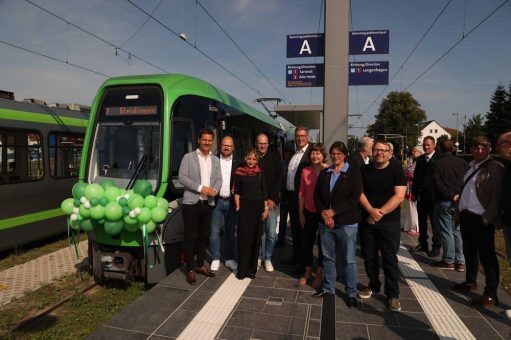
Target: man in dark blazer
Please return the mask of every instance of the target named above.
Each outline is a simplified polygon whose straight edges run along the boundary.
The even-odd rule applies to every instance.
[[[215,204],[215,197],[221,189],[222,181],[219,158],[211,153],[211,149],[214,139],[214,134],[212,130],[205,128],[200,131],[198,141],[199,145],[198,149],[188,153],[182,159],[179,170],[179,181],[184,187],[182,211],[184,226],[184,236],[183,249],[186,261],[186,279],[189,284],[194,285],[196,284],[195,272],[211,277],[216,275],[205,267],[205,250],[208,242],[210,230],[212,212]],[[194,260],[195,254],[197,258],[196,266]]]
[[[417,200],[417,204],[419,228],[419,245],[413,250],[425,252],[429,256],[435,257],[438,256],[441,248],[441,240],[436,221],[433,217],[433,211],[434,207],[432,193],[432,185],[430,164],[439,158],[439,153],[434,151],[436,146],[434,137],[428,136],[423,139],[422,147],[425,153],[417,158],[412,187],[412,194]],[[433,234],[432,241],[432,249],[429,253],[428,238],[428,216],[430,220]]]
[[[235,260],[235,237],[236,215],[233,198],[231,191],[235,172],[239,162],[234,153],[235,146],[232,136],[224,136],[221,141],[220,146],[220,167],[222,179],[222,185],[220,189],[219,194],[216,198],[216,203],[212,214],[211,223],[211,230],[209,238],[209,247],[212,258],[210,270],[217,271],[220,265],[221,252],[220,248],[221,240],[221,232],[223,228],[225,240],[224,246],[225,254],[225,266],[233,271],[237,270],[237,264]]]
[[[301,173],[303,169],[309,162],[309,158],[310,150],[308,150],[309,142],[309,137],[308,128],[301,126],[295,128],[295,142],[296,150],[289,163],[288,168],[286,182],[286,188],[289,199],[289,209],[290,221],[293,243],[293,249],[291,257],[283,261],[284,264],[289,264],[300,263],[301,259],[300,252],[300,228],[298,202],[298,195],[300,183]]]
[[[367,136],[363,136],[358,142],[357,146],[357,150],[352,153],[348,158],[347,161],[350,165],[360,169],[364,165],[369,163],[369,160],[372,153],[373,138]]]

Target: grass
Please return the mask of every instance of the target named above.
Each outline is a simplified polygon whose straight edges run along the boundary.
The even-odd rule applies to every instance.
[[[90,334],[96,330],[105,322],[117,314],[127,305],[142,295],[146,289],[144,284],[140,282],[127,283],[118,281],[110,282],[86,293],[79,292],[93,282],[92,277],[87,273],[82,273],[81,277],[74,275],[67,276],[34,292],[30,292],[22,298],[18,299],[3,307],[0,316],[0,329],[5,330],[12,329],[19,321],[28,316],[33,315],[39,311],[45,309],[66,297],[73,296],[63,306],[43,318],[36,323],[26,328],[5,334],[5,339],[78,339]]]
[[[22,264],[48,254],[69,246],[69,241],[66,235],[61,235],[21,247],[6,252],[0,253],[0,271],[2,271],[20,264]],[[85,233],[81,233],[79,240],[81,241],[86,239]]]
[[[511,267],[504,258],[498,256],[499,263],[500,267],[501,278],[500,283],[500,287],[505,290],[507,294],[511,295]],[[503,234],[502,230],[497,230],[495,237],[495,247],[503,253],[505,254],[505,243]]]

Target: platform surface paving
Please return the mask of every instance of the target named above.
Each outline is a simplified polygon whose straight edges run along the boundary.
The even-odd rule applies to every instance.
[[[187,285],[182,269],[174,272],[90,335],[90,339],[278,339],[404,339],[511,339],[511,321],[505,317],[504,310],[511,308],[511,297],[499,290],[499,306],[479,310],[470,305],[470,299],[482,293],[484,275],[478,275],[479,291],[467,295],[455,293],[448,289],[454,284],[464,281],[465,273],[440,270],[430,265],[434,261],[421,253],[411,254],[407,249],[415,244],[416,240],[402,232],[402,245],[398,254],[403,277],[400,283],[401,312],[392,312],[387,309],[385,296],[378,294],[369,299],[359,300],[357,307],[347,308],[344,299],[344,286],[338,282],[336,295],[332,298],[329,308],[326,300],[310,298],[314,291],[310,286],[300,287],[296,284],[298,277],[291,274],[295,267],[280,264],[280,260],[289,256],[290,246],[275,249],[274,260],[275,271],[270,273],[260,268],[255,279],[237,280],[229,270],[222,265],[215,278],[206,278],[200,275],[196,286]],[[359,288],[363,288],[368,282],[359,252],[357,258]],[[334,332],[325,332],[323,328],[331,328]]]

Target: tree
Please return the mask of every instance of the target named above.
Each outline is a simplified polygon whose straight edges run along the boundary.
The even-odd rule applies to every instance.
[[[511,85],[510,83],[509,93],[502,84],[499,84],[492,96],[490,103],[490,109],[486,115],[485,129],[492,144],[492,145],[496,145],[496,140],[500,134],[511,130]]]
[[[417,145],[418,133],[417,124],[427,119],[425,111],[421,109],[420,104],[413,97],[411,93],[407,92],[392,91],[382,101],[379,108],[379,112],[376,116],[375,123],[367,127],[367,134],[376,138],[380,134],[398,134],[406,137],[406,146],[411,147]]]
[[[449,139],[453,140],[452,137],[450,139],[449,136],[444,134],[444,135],[439,136],[437,139],[436,144],[439,145],[443,142]],[[454,138],[454,142],[456,141]]]
[[[478,135],[486,133],[485,132],[485,130],[483,121],[482,114],[477,114],[475,115],[469,119],[465,128],[465,136],[464,140],[465,140],[463,152],[465,153],[469,151],[467,146],[470,146],[474,137]]]
[[[348,137],[348,144],[347,146],[349,154],[353,153],[357,148],[358,143],[358,139],[356,136],[350,135]]]

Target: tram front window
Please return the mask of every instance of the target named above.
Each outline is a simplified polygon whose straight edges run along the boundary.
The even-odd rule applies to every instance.
[[[112,90],[106,93],[99,111],[99,117],[95,132],[95,136],[90,165],[89,178],[90,182],[98,182],[105,178],[113,179],[119,186],[126,187],[131,180],[141,178],[149,180],[155,190],[159,177],[161,134],[160,127],[161,113],[161,94],[157,88],[134,89],[126,88]]]

